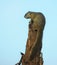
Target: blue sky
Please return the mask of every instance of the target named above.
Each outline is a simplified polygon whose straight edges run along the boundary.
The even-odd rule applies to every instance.
[[[39,11],[43,13],[45,15],[46,19],[46,25],[44,30],[43,41],[43,47],[42,49],[44,61],[44,65],[48,65],[52,64],[53,65],[57,65],[57,61],[56,63],[57,59],[57,0],[0,0],[0,65],[13,65],[19,61],[21,56],[20,53],[21,51],[25,53],[26,41],[27,41],[28,33],[28,24],[29,20],[27,20],[24,18],[24,14],[28,11],[32,11],[39,12]]]

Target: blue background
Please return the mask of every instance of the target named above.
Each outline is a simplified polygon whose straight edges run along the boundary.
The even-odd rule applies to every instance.
[[[49,64],[53,65],[57,65],[57,0],[0,0],[0,65],[13,65],[19,61],[21,57],[20,53],[21,51],[25,53],[26,41],[27,41],[28,33],[28,26],[29,20],[27,20],[24,18],[24,14],[28,11],[32,11],[39,12],[39,11],[43,13],[45,15],[46,19],[46,25],[44,30],[43,41],[43,47],[42,49],[44,61],[44,65],[51,65]]]

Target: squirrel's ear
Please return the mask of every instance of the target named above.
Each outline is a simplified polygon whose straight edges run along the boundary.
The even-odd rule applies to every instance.
[[[28,11],[29,14],[31,14],[31,11]]]

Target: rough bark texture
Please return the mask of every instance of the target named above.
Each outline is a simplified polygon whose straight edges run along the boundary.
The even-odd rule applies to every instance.
[[[37,52],[36,55],[33,55],[33,53],[31,59],[32,57],[31,61],[29,58],[30,52],[34,42],[35,42],[35,39],[36,41],[38,31],[36,30],[37,31],[33,30],[32,24],[29,24],[29,29],[27,42],[26,47],[26,51],[24,55],[23,54],[22,65],[43,65],[43,60],[42,56],[41,51],[42,50],[38,49],[37,48],[41,48],[42,47],[42,43],[40,44],[39,42],[38,45],[36,48],[36,51],[33,52]]]
[[[27,58],[26,59],[24,55],[22,62],[22,65],[43,65],[43,58],[41,57],[37,54],[32,61],[28,60],[29,61],[26,60]]]

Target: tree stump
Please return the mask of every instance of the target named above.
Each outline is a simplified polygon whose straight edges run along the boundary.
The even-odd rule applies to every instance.
[[[30,51],[32,47],[34,42],[35,42],[37,35],[38,31],[37,33],[37,29],[36,31],[34,30],[33,29],[32,25],[34,24],[29,24],[29,30],[27,42],[26,47],[26,51],[24,56],[23,57],[22,61],[22,65],[43,65],[43,60],[41,52],[38,48],[38,50],[36,50],[37,54],[35,55],[34,56],[33,58],[32,56],[32,60],[30,60],[28,59],[30,52]],[[38,46],[39,48],[42,47],[42,44]],[[35,51],[34,51],[34,52],[35,52]]]

